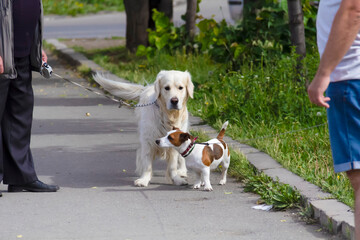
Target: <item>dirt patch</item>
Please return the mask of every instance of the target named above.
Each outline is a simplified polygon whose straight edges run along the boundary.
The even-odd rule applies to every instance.
[[[97,38],[93,38],[95,39],[65,39],[60,41],[65,44],[69,47],[74,47],[76,46],[84,48],[85,50],[100,49],[114,47],[121,46],[125,46],[126,42],[125,38],[107,39]]]

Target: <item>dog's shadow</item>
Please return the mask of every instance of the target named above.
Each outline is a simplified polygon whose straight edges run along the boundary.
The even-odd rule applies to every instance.
[[[204,188],[197,189],[193,189],[193,184],[195,181],[195,175],[192,171],[188,171],[188,177],[186,178],[189,184],[177,186],[171,183],[167,180],[164,174],[165,170],[156,170],[151,181],[147,187],[139,187],[134,185],[134,181],[138,178],[134,176],[126,178],[127,179],[122,179],[121,183],[119,184],[117,188],[109,188],[104,191],[109,192],[134,192],[139,191],[143,192],[156,191],[165,191],[163,192],[172,191],[186,191],[205,192],[209,192],[202,189]],[[214,189],[217,188],[217,184],[220,179],[220,172],[212,172],[210,177],[213,184]]]
[[[111,151],[105,153],[95,148],[90,151],[85,151],[81,152],[75,151],[59,151],[55,148],[45,150],[41,149],[35,149],[35,154],[42,157],[37,159],[37,164],[39,171],[39,178],[45,182],[58,184],[62,188],[97,188],[107,192],[152,191],[203,191],[201,190],[193,190],[192,185],[195,180],[195,174],[189,169],[187,181],[189,185],[177,186],[169,182],[165,177],[166,167],[166,162],[159,160],[154,161],[153,170],[153,177],[147,187],[138,187],[134,185],[134,181],[139,177],[135,173],[135,164],[136,152],[133,150]],[[211,182],[215,185],[217,181],[215,173],[211,172]],[[56,161],[49,162],[48,159],[55,157]],[[50,177],[51,181],[46,180]]]

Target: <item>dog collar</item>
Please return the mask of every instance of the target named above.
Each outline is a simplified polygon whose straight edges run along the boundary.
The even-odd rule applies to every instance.
[[[186,157],[191,154],[191,153],[193,150],[195,146],[194,144],[196,140],[198,137],[195,137],[194,139],[189,145],[186,150],[182,153],[181,152],[181,156],[185,158]]]

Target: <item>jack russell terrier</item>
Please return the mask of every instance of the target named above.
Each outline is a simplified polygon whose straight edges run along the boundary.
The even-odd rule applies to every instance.
[[[204,143],[195,143],[197,137],[193,137],[188,133],[183,132],[177,128],[173,128],[173,130],[168,132],[166,136],[155,141],[158,146],[164,148],[174,148],[185,158],[186,166],[195,171],[197,178],[193,188],[198,189],[202,186],[204,186],[204,190],[209,191],[213,191],[210,181],[210,169],[216,169],[222,163],[222,175],[219,184],[223,186],[226,182],[226,176],[228,168],[230,164],[230,152],[227,144],[223,140],[226,129],[228,125],[228,120],[223,125],[221,130],[216,138],[210,140]]]

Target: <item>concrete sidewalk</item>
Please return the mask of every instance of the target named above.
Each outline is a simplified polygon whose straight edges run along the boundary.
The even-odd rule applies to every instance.
[[[174,186],[166,183],[164,175],[165,167],[163,162],[156,162],[154,177],[149,188],[138,188],[133,185],[135,164],[135,154],[138,143],[136,131],[137,126],[133,110],[120,107],[110,101],[56,78],[47,80],[34,73],[34,89],[36,97],[36,103],[33,126],[32,149],[39,178],[45,182],[58,184],[62,187],[58,193],[7,193],[5,184],[0,186],[4,196],[0,199],[0,239],[29,239],[33,240],[64,239],[125,239],[164,240],[189,239],[199,240],[238,239],[251,240],[288,239],[341,239],[322,230],[319,225],[308,225],[298,220],[297,215],[290,212],[265,212],[251,209],[256,203],[258,196],[248,193],[244,193],[242,185],[231,178],[226,186],[215,185],[220,176],[217,172],[211,175],[214,191],[208,192],[194,190],[189,186]],[[56,58],[50,56],[50,63],[56,73],[85,85],[89,84],[69,70],[64,68]],[[202,130],[214,131],[207,126],[200,124],[199,119],[191,118],[192,123]],[[189,182],[193,183],[193,174],[189,172]],[[262,154],[255,150],[248,148],[256,154]]]

